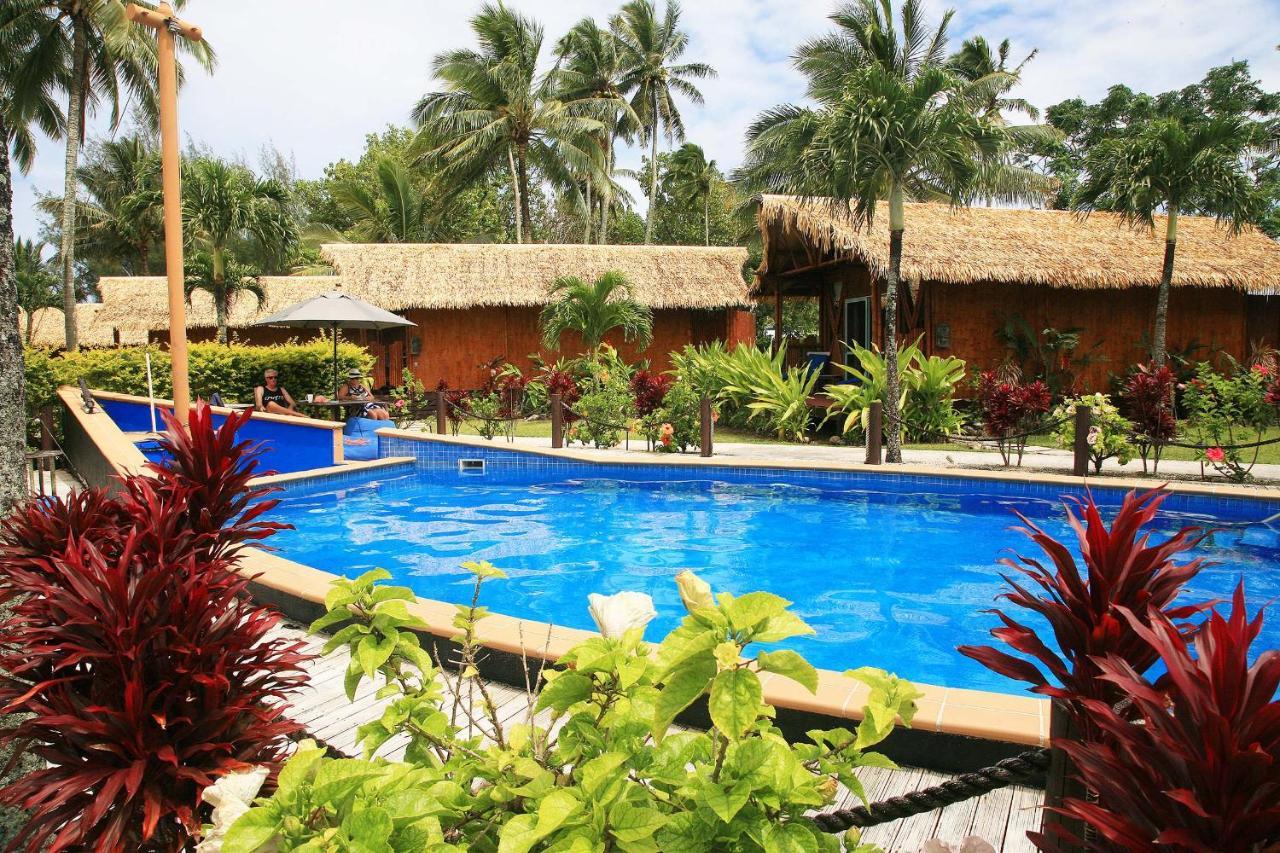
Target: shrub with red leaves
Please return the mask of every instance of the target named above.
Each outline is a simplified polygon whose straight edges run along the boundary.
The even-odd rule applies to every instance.
[[[1086,849],[1129,851],[1275,851],[1280,845],[1280,700],[1280,651],[1265,649],[1250,667],[1248,650],[1262,628],[1262,613],[1249,621],[1242,582],[1237,588],[1229,618],[1214,612],[1195,636],[1193,656],[1182,630],[1157,609],[1142,611],[1118,610],[1126,623],[1123,629],[1142,644],[1142,658],[1160,658],[1166,671],[1153,685],[1127,659],[1114,654],[1098,660],[1099,677],[1115,692],[1132,698],[1131,712],[1121,716],[1107,701],[1083,700],[1083,713],[1103,737],[1095,742],[1055,741],[1070,757],[1082,782],[1098,796],[1094,802],[1069,797],[1056,812],[1096,828],[1098,839],[1086,844],[1059,823],[1051,831]],[[1056,850],[1055,839],[1033,832],[1028,835],[1041,850]],[[1131,721],[1135,710],[1142,724]]]
[[[512,418],[520,416],[524,398],[524,392],[527,381],[520,373],[511,372],[500,375],[496,383],[496,389],[501,400],[499,416],[503,418]]]
[[[668,391],[672,383],[672,377],[662,374],[653,374],[645,370],[637,370],[633,375],[630,382],[630,389],[635,402],[635,411],[638,416],[643,417],[652,413],[662,406]]]
[[[1139,365],[1124,383],[1122,395],[1126,416],[1135,424],[1136,439],[1145,474],[1149,457],[1153,456],[1153,473],[1157,470],[1164,444],[1173,438],[1176,432],[1176,421],[1172,411],[1176,384],[1176,378],[1168,366]]]
[[[990,611],[1003,623],[990,634],[1032,661],[986,646],[960,646],[957,650],[1003,676],[1032,684],[1032,692],[1070,701],[1069,709],[1078,711],[1078,702],[1096,699],[1112,705],[1124,697],[1113,684],[1099,680],[1099,660],[1110,655],[1143,674],[1159,656],[1142,637],[1133,631],[1122,612],[1163,614],[1171,619],[1187,619],[1211,606],[1172,604],[1186,583],[1202,569],[1201,558],[1178,565],[1173,559],[1197,546],[1205,534],[1198,528],[1186,527],[1164,541],[1153,544],[1143,528],[1151,522],[1168,494],[1157,490],[1128,493],[1109,530],[1090,495],[1076,503],[1084,519],[1067,506],[1068,521],[1075,532],[1086,569],[1083,573],[1069,549],[1019,513],[1026,527],[1020,529],[1046,553],[1049,564],[1027,557],[999,561],[1025,576],[1043,594],[1038,594],[1008,574],[1001,574],[1010,590],[999,597],[1048,621],[1059,651],[1054,650],[1029,627],[996,608]]]
[[[552,368],[547,371],[543,381],[549,395],[560,394],[564,405],[570,408],[581,399],[581,390],[573,376],[564,371]],[[577,419],[577,416],[567,411],[564,418],[565,422],[571,422]]]
[[[1014,455],[1020,465],[1026,442],[1026,433],[1036,426],[1043,415],[1048,412],[1052,404],[1052,396],[1047,385],[1039,380],[1024,384],[1011,378],[1003,378],[995,371],[985,371],[979,375],[978,390],[978,403],[986,434],[999,439],[998,446],[1005,464],[1009,465]]]
[[[265,638],[280,616],[251,602],[245,594],[248,580],[235,571],[241,547],[273,534],[280,526],[261,519],[276,503],[262,498],[268,490],[248,488],[259,451],[235,435],[250,413],[232,416],[218,429],[207,405],[193,409],[186,432],[171,422],[162,442],[172,461],[150,466],[154,476],[126,477],[117,496],[95,489],[27,505],[0,524],[0,601],[12,608],[0,631],[7,641],[0,649],[0,699],[6,712],[31,715],[0,733],[0,741],[28,747],[49,764],[0,790],[0,801],[31,812],[31,819],[12,843],[30,850],[170,851],[184,849],[198,828],[197,802],[202,789],[228,771],[277,761],[297,724],[285,717],[284,697],[304,682],[300,645]]]
[[[447,381],[442,379],[437,383],[436,390],[443,392],[447,407],[446,416],[450,424],[453,434],[457,434],[462,423],[465,419],[468,408],[468,397],[465,391],[458,389],[451,389]]]

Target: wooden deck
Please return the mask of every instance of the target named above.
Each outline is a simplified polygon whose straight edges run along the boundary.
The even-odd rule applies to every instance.
[[[1019,853],[1033,850],[1024,833],[1039,826],[1042,790],[1011,786],[934,812],[866,829],[864,839],[888,851],[916,853],[926,841],[937,838],[947,842],[957,851],[963,838],[973,835],[986,840],[998,850]],[[310,684],[294,696],[292,715],[313,735],[349,755],[357,755],[356,727],[379,717],[390,699],[376,700],[374,688],[366,681],[351,704],[343,692],[343,678],[349,657],[343,650],[309,664]],[[859,773],[869,799],[876,801],[942,782],[948,775],[922,769],[905,767],[898,770],[863,768]],[[496,682],[486,682],[486,687],[498,708],[502,722],[518,722],[531,713],[529,697],[524,691]],[[279,628],[278,634],[304,639],[310,651],[318,655],[323,642],[295,628]],[[392,739],[377,753],[392,759],[402,758],[406,743],[404,739]],[[837,806],[856,805],[851,795],[843,791]],[[548,713],[537,720],[545,724]]]

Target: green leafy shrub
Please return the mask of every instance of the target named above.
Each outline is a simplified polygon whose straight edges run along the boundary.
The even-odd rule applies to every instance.
[[[667,389],[662,405],[641,420],[641,432],[653,443],[654,449],[660,452],[685,452],[688,448],[700,445],[701,435],[701,397],[689,382],[677,381]]]
[[[833,803],[839,782],[865,800],[855,768],[893,766],[886,757],[866,751],[887,737],[898,718],[910,723],[918,694],[910,684],[879,670],[859,669],[845,674],[870,686],[863,722],[855,728],[809,732],[809,741],[790,746],[774,723],[774,709],[763,701],[760,673],[769,672],[816,691],[818,672],[794,651],[755,651],[757,646],[812,632],[782,598],[766,593],[714,596],[708,586],[689,573],[678,579],[689,614],[654,650],[642,640],[643,625],[654,615],[648,597],[635,592],[593,598],[591,610],[604,634],[580,643],[545,673],[547,682],[524,721],[504,722],[477,679],[473,692],[465,682],[475,678],[475,625],[485,612],[477,603],[481,581],[505,576],[488,563],[468,563],[476,578],[476,595],[455,615],[464,666],[450,678],[453,698],[444,700],[438,672],[410,629],[420,627],[407,611],[410,589],[376,585],[387,573],[379,571],[336,584],[314,629],[338,629],[325,647],[352,650],[345,686],[350,697],[366,677],[382,685],[379,695],[395,697],[382,717],[357,732],[367,755],[393,737],[408,739],[405,761],[325,758],[321,750],[305,747],[282,769],[278,790],[242,816],[225,836],[224,853],[285,849],[434,850],[630,850],[838,851],[840,840],[820,832],[804,815]],[[670,732],[671,723],[685,708],[705,699],[712,725],[709,731]],[[467,720],[486,737],[467,737],[459,723]],[[550,712],[549,724],[531,722],[534,710]],[[458,697],[479,694],[470,705]]]
[[[574,404],[573,410],[581,417],[571,425],[567,434],[570,439],[599,448],[615,447],[622,439],[625,430],[632,422],[633,403],[626,375],[608,374],[610,379],[600,380]]]
[[[1186,383],[1183,400],[1187,415],[1187,422],[1197,443],[1203,446],[1199,457],[1232,482],[1244,482],[1251,476],[1250,472],[1258,457],[1258,448],[1247,449],[1236,446],[1261,441],[1264,432],[1275,420],[1275,410],[1266,398],[1270,378],[1264,371],[1245,369],[1237,365],[1230,375],[1219,373],[1206,361],[1196,365],[1195,377]]]
[[[731,422],[761,429],[778,437],[807,442],[811,415],[809,403],[818,379],[818,374],[808,370],[787,370],[785,344],[774,354],[745,344],[728,351],[720,343],[698,347],[688,347],[673,359],[676,372],[687,379],[698,393],[710,396],[722,403],[721,410]]]
[[[502,428],[501,413],[502,406],[500,394],[495,391],[488,394],[475,393],[468,397],[466,408],[467,413],[473,420],[477,430],[481,436],[488,440],[492,440]]]
[[[299,399],[307,393],[333,394],[332,342],[320,337],[311,342],[262,346],[238,344],[194,343],[189,348],[190,383],[193,395],[206,398],[218,391],[226,402],[252,402],[254,387],[262,383],[262,373],[269,367],[277,369],[284,385]],[[145,354],[150,351],[154,389],[157,397],[168,398],[172,392],[169,356],[167,350],[154,347],[129,347],[110,349],[88,349],[56,355],[41,349],[27,349],[24,353],[29,408],[33,413],[54,402],[58,385],[75,385],[82,377],[92,389],[139,395],[147,394]],[[338,351],[339,370],[342,375],[353,366],[370,373],[374,360],[363,347],[349,343],[340,343]]]
[[[955,388],[965,377],[965,361],[952,357],[925,356],[919,346],[921,337],[901,348],[897,354],[901,389],[899,401],[905,440],[917,442],[932,441],[958,432],[962,420],[954,407]],[[855,364],[837,364],[854,382],[829,385],[823,391],[834,400],[823,422],[842,414],[845,418],[841,433],[866,432],[872,402],[886,403],[887,365],[885,357],[876,347],[868,348],[855,344],[848,349]]]
[[[1120,413],[1107,394],[1095,393],[1066,400],[1054,410],[1053,419],[1062,422],[1052,436],[1060,448],[1073,449],[1075,440],[1075,414],[1078,406],[1086,406],[1092,409],[1092,421],[1087,440],[1090,459],[1096,472],[1100,472],[1105,459],[1115,458],[1123,466],[1134,457],[1136,449],[1131,440],[1134,425]]]

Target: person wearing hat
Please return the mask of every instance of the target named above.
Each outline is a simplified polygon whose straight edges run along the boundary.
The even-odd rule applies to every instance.
[[[342,401],[369,401],[358,413],[359,417],[377,420],[390,420],[389,412],[385,406],[374,401],[371,393],[363,383],[363,374],[358,368],[351,368],[348,372],[346,382],[338,390],[338,399]]]

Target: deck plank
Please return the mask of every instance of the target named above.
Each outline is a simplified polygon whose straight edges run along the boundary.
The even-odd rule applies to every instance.
[[[1043,791],[1013,786],[942,809],[865,829],[863,839],[893,853],[917,853],[925,841],[936,837],[955,846],[966,836],[975,835],[991,843],[997,850],[1018,853],[1034,850],[1024,832],[1038,827]],[[378,718],[393,698],[376,699],[376,686],[365,680],[352,703],[345,697],[343,681],[350,654],[341,649],[328,656],[318,657],[323,641],[295,627],[279,626],[273,634],[305,642],[304,652],[318,656],[304,666],[312,681],[290,698],[290,716],[336,749],[353,756],[361,754],[354,740],[359,726]],[[897,769],[861,767],[857,774],[871,803],[939,783],[947,775],[910,766]],[[529,699],[524,689],[486,680],[485,687],[494,702],[500,722],[504,728],[528,722]],[[392,760],[402,760],[409,738],[400,734],[383,745],[376,753]],[[863,804],[841,785],[833,809],[843,809]],[[438,676],[446,697],[446,713],[452,700],[456,679],[451,672]],[[545,710],[534,713],[535,724],[546,726],[552,714]],[[462,691],[474,690],[478,699],[478,686],[463,683]],[[464,716],[458,724],[471,729]],[[553,734],[563,723],[562,719],[553,726]],[[486,720],[483,728],[486,739],[489,726]]]

